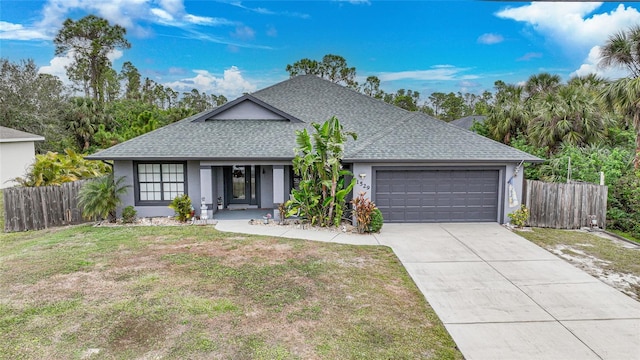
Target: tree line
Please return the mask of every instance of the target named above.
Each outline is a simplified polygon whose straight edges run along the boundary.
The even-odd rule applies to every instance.
[[[569,160],[573,166],[572,179],[595,182],[603,170],[610,188],[609,211],[613,226],[635,233],[640,237],[640,93],[640,26],[634,26],[611,36],[602,47],[601,67],[620,66],[628,68],[630,76],[616,81],[609,81],[594,75],[575,77],[563,83],[558,75],[546,73],[532,75],[523,85],[510,84],[497,80],[492,91],[475,94],[433,92],[423,102],[418,91],[408,89],[386,92],[380,88],[381,82],[377,76],[369,76],[360,85],[356,80],[356,68],[348,65],[346,59],[338,55],[328,54],[320,60],[302,59],[286,66],[289,76],[312,74],[351,88],[364,94],[411,111],[421,111],[446,122],[469,115],[486,115],[486,121],[475,124],[473,130],[482,135],[547,159],[543,164],[529,166],[525,169],[528,178],[552,181],[567,181]],[[63,152],[67,149],[85,153],[103,149],[199,112],[225,103],[227,99],[221,95],[209,95],[196,89],[181,93],[141,75],[132,62],[125,62],[119,72],[114,69],[108,55],[116,50],[125,50],[131,47],[125,37],[126,30],[101,18],[90,15],[77,21],[66,20],[54,41],[56,54],[69,56],[73,61],[66,69],[73,86],[65,86],[59,78],[46,74],[40,74],[33,60],[23,60],[16,63],[0,58],[0,125],[41,135],[47,140],[36,145],[39,153],[50,151]],[[77,91],[85,96],[74,96]]]
[[[194,114],[226,103],[227,99],[222,95],[210,95],[195,89],[180,93],[169,87],[142,76],[133,63],[126,61],[119,72],[114,69],[108,55],[116,50],[124,50],[131,47],[125,36],[127,30],[117,25],[110,25],[107,20],[91,15],[76,21],[66,19],[54,40],[56,55],[66,55],[74,60],[66,68],[66,73],[72,84],[68,87],[56,76],[39,73],[35,62],[31,59],[14,62],[0,57],[0,125],[44,136],[46,141],[35,143],[38,154],[51,151],[63,153],[67,148],[85,153],[108,147]]]
[[[289,73],[290,77],[301,75],[315,75],[335,83],[346,86],[367,95],[384,101],[409,111],[421,111],[445,121],[450,121],[470,115],[487,115],[494,95],[489,91],[485,91],[480,95],[459,92],[455,93],[434,92],[421,104],[420,92],[409,89],[399,89],[395,92],[386,92],[380,88],[381,80],[375,75],[368,76],[363,84],[356,81],[356,67],[350,67],[344,57],[332,54],[327,54],[320,61],[304,58],[286,66],[285,70]]]

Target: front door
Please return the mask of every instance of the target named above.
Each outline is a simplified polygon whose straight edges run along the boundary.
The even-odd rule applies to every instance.
[[[257,187],[258,181],[257,176],[259,170],[259,166],[239,165],[235,165],[225,169],[226,198],[230,204],[239,204],[258,205],[258,200]]]

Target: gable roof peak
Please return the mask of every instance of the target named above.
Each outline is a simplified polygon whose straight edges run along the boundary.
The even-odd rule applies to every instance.
[[[201,115],[191,121],[194,122],[202,122],[210,120],[215,120],[215,117],[232,109],[240,106],[244,103],[249,102],[258,106],[259,107],[277,115],[290,122],[297,123],[304,122],[293,115],[287,113],[264,101],[250,94],[246,94],[230,102],[224,104],[209,111],[201,113]],[[246,119],[233,119],[231,120],[244,120]]]

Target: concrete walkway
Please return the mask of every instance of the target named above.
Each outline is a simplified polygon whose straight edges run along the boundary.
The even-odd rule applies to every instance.
[[[247,220],[237,221],[220,221],[217,226],[218,230],[362,245],[385,245],[391,247],[446,327],[466,359],[640,359],[640,303],[634,300],[543,249],[496,224],[385,224],[380,235],[357,235],[335,232],[248,225]]]

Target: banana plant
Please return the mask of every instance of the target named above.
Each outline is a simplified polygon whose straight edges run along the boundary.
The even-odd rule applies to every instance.
[[[351,137],[356,141],[357,137],[355,133],[345,131],[337,118],[333,117],[321,124],[313,123],[312,126],[315,131],[311,136],[306,129],[296,132],[296,140],[297,146],[293,163],[294,173],[301,177],[299,188],[292,190],[291,199],[286,204],[289,209],[288,216],[296,214],[308,219],[313,224],[324,226],[339,225],[346,204],[345,200],[355,184],[354,179],[345,187],[344,177],[353,175],[342,168],[342,160],[346,141]]]

